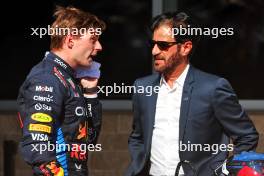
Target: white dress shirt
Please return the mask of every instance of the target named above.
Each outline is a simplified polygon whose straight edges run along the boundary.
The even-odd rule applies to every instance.
[[[173,88],[170,88],[166,82],[163,76],[161,77],[160,88],[158,95],[156,107],[155,121],[154,126],[152,140],[150,162],[151,160],[151,165],[149,174],[155,176],[174,176],[177,164],[180,160],[179,155],[179,123],[181,103],[184,82],[189,68],[189,64],[175,82],[173,84]],[[183,174],[182,168],[179,174]]]

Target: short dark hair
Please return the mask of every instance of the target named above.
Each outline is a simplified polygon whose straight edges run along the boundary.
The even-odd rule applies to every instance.
[[[151,25],[151,29],[152,35],[156,29],[163,25],[168,25],[172,28],[180,28],[180,26],[183,28],[198,28],[199,26],[195,23],[194,22],[192,18],[184,12],[180,12],[176,11],[177,12],[167,12],[159,15],[153,18]],[[200,39],[200,36],[198,35],[191,35],[185,34],[187,35],[174,35],[175,42],[176,41],[180,43],[183,43],[187,41],[192,41],[194,47],[195,47]]]

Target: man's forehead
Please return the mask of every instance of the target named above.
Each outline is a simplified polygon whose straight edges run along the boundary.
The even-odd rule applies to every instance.
[[[172,33],[172,27],[168,25],[162,25],[160,26],[154,30],[154,33],[153,38],[162,38],[170,40],[174,40]]]

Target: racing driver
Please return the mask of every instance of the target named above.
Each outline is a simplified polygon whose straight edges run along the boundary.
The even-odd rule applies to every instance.
[[[85,67],[89,68],[98,52],[103,49],[98,39],[105,27],[105,23],[92,14],[73,7],[57,7],[54,14],[55,20],[52,25],[52,29],[56,29],[51,32],[51,37],[50,52],[47,52],[43,60],[35,66],[32,69],[20,89],[18,97],[19,117],[23,133],[22,139],[20,143],[20,149],[23,157],[26,162],[31,165],[34,175],[39,176],[88,176],[88,171],[87,162],[88,152],[81,149],[83,145],[95,145],[100,130],[101,122],[101,105],[97,97],[97,86],[98,78],[84,77],[77,80],[76,70],[81,67]],[[64,31],[59,31],[60,28],[69,30]],[[88,150],[92,150],[90,146]]]

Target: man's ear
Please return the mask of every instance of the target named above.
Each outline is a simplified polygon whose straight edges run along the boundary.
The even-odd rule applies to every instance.
[[[74,36],[70,34],[66,36],[64,40],[64,43],[67,48],[72,49],[74,45]]]
[[[188,56],[192,49],[192,42],[191,41],[187,41],[181,45],[181,55],[184,56]]]

